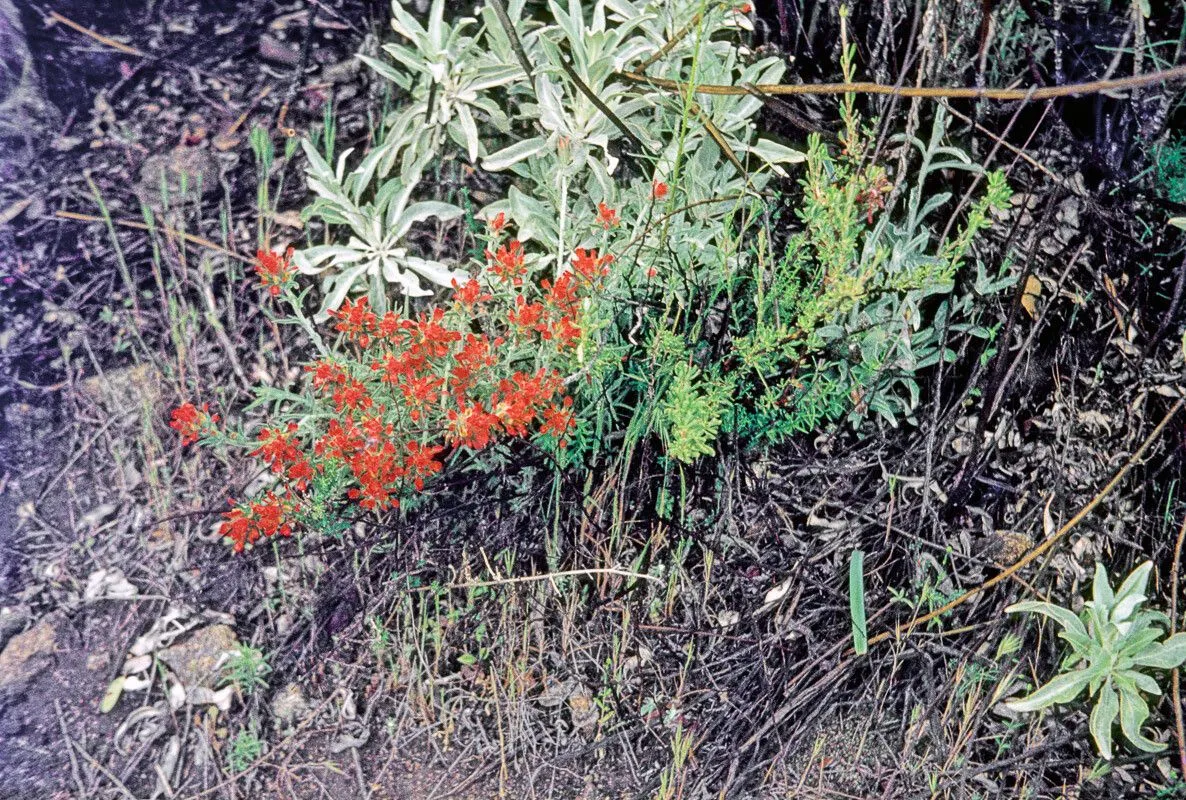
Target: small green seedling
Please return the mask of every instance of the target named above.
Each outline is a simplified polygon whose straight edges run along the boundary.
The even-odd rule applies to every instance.
[[[1123,735],[1132,745],[1146,752],[1158,752],[1166,746],[1145,737],[1140,730],[1150,711],[1142,694],[1161,695],[1157,681],[1140,669],[1170,670],[1186,661],[1186,633],[1178,633],[1160,642],[1170,622],[1162,612],[1138,609],[1146,599],[1145,591],[1153,562],[1146,561],[1131,572],[1114,594],[1105,568],[1097,563],[1093,584],[1093,600],[1087,601],[1079,615],[1052,603],[1029,601],[1008,606],[1007,613],[1032,612],[1047,615],[1064,629],[1058,635],[1070,644],[1072,650],[1061,665],[1060,674],[1025,698],[1005,704],[1014,711],[1027,712],[1073,701],[1087,687],[1089,697],[1097,697],[1090,718],[1089,730],[1103,759],[1112,759],[1112,727],[1118,716]]]
[[[262,651],[247,645],[240,645],[227,660],[223,667],[220,686],[234,685],[242,695],[250,695],[255,689],[267,686],[266,676],[271,670]]]

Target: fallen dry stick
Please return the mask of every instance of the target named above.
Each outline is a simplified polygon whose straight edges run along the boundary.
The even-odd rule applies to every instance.
[[[64,16],[56,11],[52,11],[48,16],[55,21],[65,25],[78,32],[89,37],[106,46],[126,54],[142,58],[148,58],[147,54],[135,48],[100,34]]]
[[[1186,65],[1166,70],[1122,78],[1081,83],[1023,89],[1002,89],[967,87],[910,87],[868,82],[815,84],[763,84],[740,86],[712,84],[698,84],[691,87],[695,93],[714,95],[737,95],[758,93],[772,96],[789,95],[877,94],[904,97],[984,99],[1007,101],[1026,100],[1043,100],[1085,94],[1093,94],[1137,88],[1157,83],[1186,79]],[[689,90],[689,83],[652,77],[636,72],[619,72],[619,76],[629,81],[683,94]]]

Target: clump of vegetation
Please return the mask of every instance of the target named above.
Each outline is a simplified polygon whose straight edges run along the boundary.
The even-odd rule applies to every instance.
[[[1155,175],[1157,186],[1168,201],[1179,204],[1186,204],[1186,137],[1176,136],[1169,139],[1156,149],[1154,157]]]
[[[1165,744],[1149,740],[1140,730],[1150,713],[1144,695],[1161,695],[1161,687],[1142,669],[1171,670],[1186,662],[1186,633],[1178,633],[1161,641],[1171,623],[1164,613],[1140,608],[1148,598],[1145,593],[1153,564],[1147,560],[1127,576],[1116,591],[1111,588],[1107,571],[1102,564],[1096,564],[1092,600],[1086,602],[1079,614],[1048,602],[1028,601],[1011,605],[1005,611],[1038,613],[1053,619],[1062,629],[1058,636],[1069,644],[1071,651],[1061,664],[1060,674],[1024,698],[1007,703],[1014,711],[1029,712],[1075,701],[1085,690],[1096,701],[1090,716],[1090,731],[1100,754],[1106,759],[1113,758],[1113,727],[1118,717],[1124,738],[1140,750],[1153,753],[1165,749]]]
[[[222,668],[221,686],[233,685],[241,695],[250,695],[257,690],[267,686],[267,676],[271,669],[262,651],[248,645],[239,645],[229,656]]]
[[[193,405],[178,410],[174,423],[188,439],[241,444],[267,463],[282,485],[231,510],[221,530],[238,551],[348,503],[369,512],[392,509],[450,464],[468,460],[500,437],[533,437],[564,465],[579,467],[612,450],[655,436],[671,461],[684,466],[712,453],[723,431],[759,445],[848,415],[854,424],[873,413],[896,425],[918,402],[917,370],[943,359],[936,323],[970,329],[948,297],[974,239],[1010,196],[1001,174],[987,174],[985,194],[972,204],[963,228],[950,240],[933,241],[930,218],[951,196],[929,188],[934,172],[955,169],[979,174],[966,155],[944,142],[945,119],[940,115],[928,140],[911,140],[921,161],[902,210],[885,208],[891,185],[884,169],[869,158],[868,139],[850,96],[841,107],[845,128],[836,155],[814,136],[805,154],[756,135],[753,118],[761,102],[745,94],[693,99],[695,83],[770,83],[783,73],[778,59],[740,60],[735,35],[745,17],[731,6],[711,6],[632,82],[616,71],[650,54],[674,20],[693,15],[696,4],[549,4],[552,24],[536,23],[512,3],[512,24],[487,5],[480,18],[447,21],[437,0],[425,28],[397,7],[397,30],[406,41],[386,48],[393,61],[366,61],[413,99],[389,114],[370,153],[334,152],[332,135],[304,146],[313,201],[304,216],[324,222],[324,243],[279,253],[261,249],[256,266],[262,288],[287,306],[288,321],[305,330],[321,357],[308,365],[302,394],[261,391],[273,418],[251,441],[219,435]],[[442,225],[462,215],[461,206],[415,196],[428,162],[471,165],[508,178],[506,194],[476,212],[485,230]],[[479,239],[481,256],[449,264],[413,253],[411,226],[433,219],[441,236]],[[789,204],[802,229],[772,259],[768,215]],[[322,277],[320,317],[332,320],[332,343],[304,313],[310,287],[299,288],[299,273]],[[807,170],[790,196],[773,190],[775,179],[798,162]],[[626,137],[633,147],[628,164],[609,148],[610,137]],[[647,83],[651,79],[685,82],[690,90],[672,94]],[[414,276],[450,289],[450,296],[436,299]],[[844,48],[844,69],[851,78],[855,50]]]

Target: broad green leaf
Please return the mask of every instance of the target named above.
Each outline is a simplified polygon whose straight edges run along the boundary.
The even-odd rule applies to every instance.
[[[1089,729],[1101,756],[1109,761],[1112,757],[1112,726],[1119,712],[1119,700],[1117,692],[1109,682],[1103,688],[1099,698],[1090,716]]]
[[[1144,600],[1146,586],[1153,566],[1152,562],[1147,560],[1133,570],[1120,586],[1115,595],[1115,603],[1119,606],[1127,597],[1139,595]]]
[[[547,145],[546,140],[541,137],[534,137],[516,143],[485,157],[482,161],[482,167],[489,171],[501,171],[517,163],[540,153]]]
[[[757,139],[748,149],[768,164],[799,163],[806,159],[806,155],[802,152],[768,139]]]
[[[125,680],[125,676],[121,675],[112,681],[105,692],[99,706],[100,713],[106,714],[113,710],[121,696],[124,688]]]
[[[443,22],[444,0],[434,0],[430,10],[427,32],[428,40],[433,47],[438,50],[442,49],[445,41],[445,32],[447,29]]]
[[[370,263],[363,263],[354,266],[329,281],[334,287],[326,296],[322,306],[315,318],[318,322],[324,322],[328,317],[328,311],[337,309],[342,303],[354,284],[368,269]]]
[[[506,64],[488,65],[484,66],[479,69],[476,77],[466,86],[470,91],[479,92],[507,84],[518,78],[523,70],[515,63],[504,63]]]
[[[320,273],[328,267],[355,262],[363,257],[362,253],[352,248],[338,245],[321,245],[294,252],[292,262],[302,274],[314,275]]]
[[[406,85],[407,77],[401,73],[389,64],[369,56],[362,54],[357,54],[356,57],[362,61],[373,70],[383,77],[394,82],[398,85]]]
[[[1147,694],[1158,696],[1161,694],[1161,689],[1155,680],[1150,676],[1135,670],[1127,669],[1118,672],[1118,677],[1123,679],[1130,683],[1133,687],[1138,689]]]
[[[445,287],[451,287],[453,282],[464,283],[471,277],[465,272],[453,270],[443,263],[411,256],[407,256],[403,259],[407,268],[421,275],[436,284]]]
[[[395,44],[386,44],[383,48],[392,58],[412,71],[415,75],[401,76],[396,69],[391,73],[383,73],[385,77],[389,77],[404,89],[408,89],[417,76],[430,76],[430,71],[423,57],[414,49]]]
[[[1130,594],[1122,598],[1118,598],[1112,611],[1111,622],[1121,627],[1122,632],[1126,632],[1131,629],[1131,618],[1138,608],[1147,598],[1141,594]]]
[[[416,185],[396,179],[392,179],[384,182],[379,188],[375,195],[372,206],[368,206],[369,215],[373,223],[378,221],[381,216],[386,212],[388,216],[385,223],[390,227],[396,216],[402,214]],[[376,240],[381,239],[383,232],[376,226],[373,234]],[[403,233],[396,232],[397,239]]]
[[[1127,666],[1132,666],[1136,658],[1150,652],[1157,641],[1163,637],[1164,633],[1160,627],[1150,627],[1149,620],[1145,620],[1140,623],[1131,623],[1132,626],[1119,643],[1119,652],[1121,659],[1129,662]]]
[[[1186,633],[1178,633],[1159,644],[1152,646],[1144,652],[1133,656],[1134,665],[1145,666],[1160,669],[1173,669],[1186,662]]]
[[[1088,632],[1078,617],[1069,610],[1053,604],[1039,601],[1026,601],[1007,606],[1006,613],[1030,612],[1048,616],[1064,628],[1071,634],[1077,637],[1088,638]]]
[[[1135,691],[1125,688],[1120,689],[1120,719],[1122,731],[1127,739],[1136,747],[1146,752],[1157,752],[1164,749],[1165,745],[1151,740],[1142,735],[1140,728],[1148,717],[1149,711],[1144,699]]]
[[[1114,596],[1108,578],[1107,572],[1102,563],[1097,562],[1095,568],[1093,580],[1093,591],[1092,598],[1095,603],[1108,607],[1112,606],[1114,601]]]
[[[458,104],[456,109],[459,127],[462,133],[470,162],[477,165],[479,154],[479,133],[473,115],[466,104]]]
[[[413,297],[424,297],[429,296],[433,293],[423,287],[411,271],[400,269],[400,265],[395,263],[394,259],[385,259],[383,267],[384,276],[388,282],[402,287],[403,294]]]
[[[426,33],[423,27],[397,2],[392,2],[392,28],[401,35],[420,45],[426,38]]]
[[[421,201],[409,206],[390,222],[389,227],[396,236],[402,238],[413,224],[435,217],[443,221],[448,221],[463,215],[463,209],[451,204],[438,201]]]
[[[1038,710],[1055,704],[1068,703],[1080,694],[1093,677],[1089,670],[1079,670],[1066,674],[1057,676],[1028,696],[1019,700],[1007,701],[1006,705],[1016,711],[1022,712]]]

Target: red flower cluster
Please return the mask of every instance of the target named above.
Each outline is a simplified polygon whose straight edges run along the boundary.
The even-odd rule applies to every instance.
[[[572,398],[566,395],[562,374],[550,365],[566,361],[582,336],[583,301],[599,289],[613,258],[578,248],[569,269],[552,280],[526,284],[524,245],[513,239],[490,254],[487,275],[454,285],[452,302],[409,317],[393,311],[378,315],[364,298],[348,300],[330,314],[333,326],[354,354],[323,358],[305,367],[315,409],[303,422],[264,427],[255,437],[251,453],[280,478],[280,487],[225,513],[220,531],[239,552],[266,537],[291,535],[293,521],[308,510],[317,487],[342,486],[346,498],[367,511],[397,508],[401,497],[424,488],[427,480],[443,470],[443,456],[450,447],[480,450],[503,437],[527,437],[538,431],[563,448],[575,425]],[[187,443],[206,435],[218,419],[188,403],[175,411],[171,423]],[[289,278],[287,258],[260,253],[260,276],[268,275],[268,287],[282,287]],[[500,233],[506,218],[496,217],[489,226]]]
[[[260,280],[260,287],[266,289],[272,297],[278,296],[294,277],[295,272],[290,263],[294,248],[289,247],[283,256],[269,250],[258,249],[255,264],[255,271]]]
[[[491,262],[490,269],[497,277],[521,287],[526,271],[522,245],[518,240],[512,240],[506,245],[500,246],[496,253],[492,253],[488,250],[484,251],[486,258]]]
[[[491,300],[492,296],[482,292],[480,283],[476,279],[471,279],[463,285],[459,285],[457,281],[453,281],[454,295],[454,300],[458,302],[465,311],[472,313],[478,304]]]
[[[616,226],[621,222],[615,209],[611,208],[603,201],[598,204],[598,224],[607,230]]]
[[[596,249],[587,251],[583,248],[576,248],[573,260],[573,267],[577,274],[587,283],[592,283],[608,274],[608,267],[615,260],[612,255],[599,256]]]
[[[893,189],[893,185],[884,174],[878,174],[870,182],[868,187],[859,192],[855,202],[865,210],[867,224],[872,225],[876,213],[885,209],[885,198]]]
[[[544,422],[540,429],[541,433],[548,434],[556,438],[561,449],[567,448],[567,435],[573,426],[575,421],[572,409],[573,400],[570,396],[566,396],[560,405],[547,408],[544,412]]]
[[[253,545],[262,538],[278,535],[287,537],[292,534],[291,525],[286,521],[292,510],[287,503],[272,492],[268,492],[258,501],[254,501],[247,504],[234,506],[231,511],[224,514],[224,521],[220,527],[220,534],[231,541],[235,552],[241,552],[247,547]]]
[[[371,337],[377,332],[378,316],[370,310],[364,297],[356,302],[352,302],[347,298],[338,309],[327,312],[330,317],[338,320],[334,330],[346,334],[347,338],[354,340],[365,349],[370,343]]]
[[[268,463],[274,473],[285,477],[298,490],[304,490],[313,476],[313,469],[300,447],[296,437],[299,427],[296,423],[289,423],[285,430],[265,428],[260,431],[257,438],[260,445],[251,455],[262,459]]]
[[[208,404],[203,404],[200,409],[193,404],[187,402],[172,411],[171,418],[169,425],[180,434],[183,446],[197,441],[204,436],[211,435],[214,431],[214,426],[219,420],[219,416],[209,414]]]

